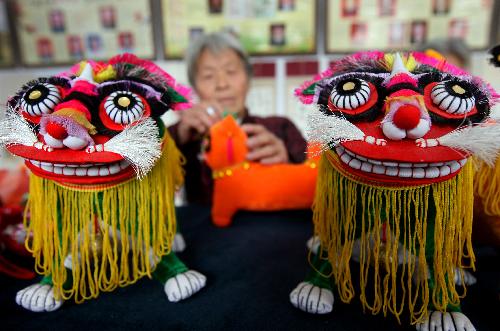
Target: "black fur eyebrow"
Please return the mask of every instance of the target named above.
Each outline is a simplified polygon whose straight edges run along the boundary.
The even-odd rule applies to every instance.
[[[107,95],[112,93],[119,89],[127,91],[132,91],[142,95],[147,98],[160,99],[162,94],[150,85],[130,80],[119,80],[117,81],[109,81],[102,83],[98,85],[98,93],[101,95]]]
[[[40,77],[42,78],[35,79],[28,82],[22,86],[19,92],[19,93],[24,92],[37,85],[38,84],[42,84],[47,83],[58,86],[68,88],[70,87],[70,81],[68,78],[62,77]]]
[[[66,88],[70,88],[70,78],[62,77],[42,77],[30,81],[26,83],[19,89],[15,95],[8,99],[7,104],[13,107],[18,103],[25,93],[35,86],[41,84],[50,84],[61,87]]]

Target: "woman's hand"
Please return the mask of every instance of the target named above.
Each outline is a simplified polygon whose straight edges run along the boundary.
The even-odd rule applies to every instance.
[[[249,153],[247,155],[247,160],[258,162],[264,164],[289,163],[288,153],[282,140],[280,139],[262,125],[258,124],[244,124],[241,126],[248,136],[247,145],[249,149]]]
[[[179,112],[180,118],[179,124],[177,129],[178,131],[179,142],[181,145],[191,141],[199,139],[208,132],[211,126],[222,118],[222,112],[219,106],[212,103],[202,102],[195,105],[192,108]]]

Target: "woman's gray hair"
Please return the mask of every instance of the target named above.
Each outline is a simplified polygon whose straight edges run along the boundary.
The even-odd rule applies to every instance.
[[[195,79],[197,72],[197,62],[203,51],[207,49],[214,54],[218,54],[226,49],[233,50],[239,57],[243,64],[248,77],[251,78],[252,74],[252,66],[249,60],[249,57],[238,39],[230,33],[226,32],[216,32],[214,33],[200,35],[191,42],[186,52],[185,59],[187,66],[188,78],[191,86],[195,87]]]

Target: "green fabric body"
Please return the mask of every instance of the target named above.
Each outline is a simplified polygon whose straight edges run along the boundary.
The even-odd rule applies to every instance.
[[[181,273],[188,271],[187,267],[172,251],[170,254],[164,255],[160,261],[157,265],[152,275],[154,279],[158,280],[163,284],[165,284],[167,280]]]

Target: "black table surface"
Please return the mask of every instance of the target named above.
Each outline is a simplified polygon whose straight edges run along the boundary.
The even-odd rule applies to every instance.
[[[200,206],[178,207],[178,218],[182,232],[188,245],[186,250],[178,255],[189,267],[205,274],[208,278],[206,287],[192,297],[179,303],[169,303],[161,284],[148,278],[142,279],[137,283],[110,293],[102,293],[97,299],[78,304],[67,302],[57,311],[50,313],[34,313],[25,310],[15,304],[15,293],[35,281],[23,281],[0,276],[0,330],[125,330],[305,330],[414,330],[413,326],[401,325],[392,316],[372,315],[368,312],[364,314],[358,300],[346,305],[337,299],[332,313],[325,315],[312,315],[299,311],[289,303],[289,293],[304,277],[308,269],[306,241],[312,234],[311,215],[310,211],[292,211],[268,213],[256,213],[242,212],[237,214],[230,228],[217,228],[211,224],[209,208]],[[462,309],[473,322],[478,331],[500,330],[500,308],[498,287],[500,280],[500,257],[498,249],[485,246],[476,247],[478,284],[468,288],[467,296],[462,302]]]

